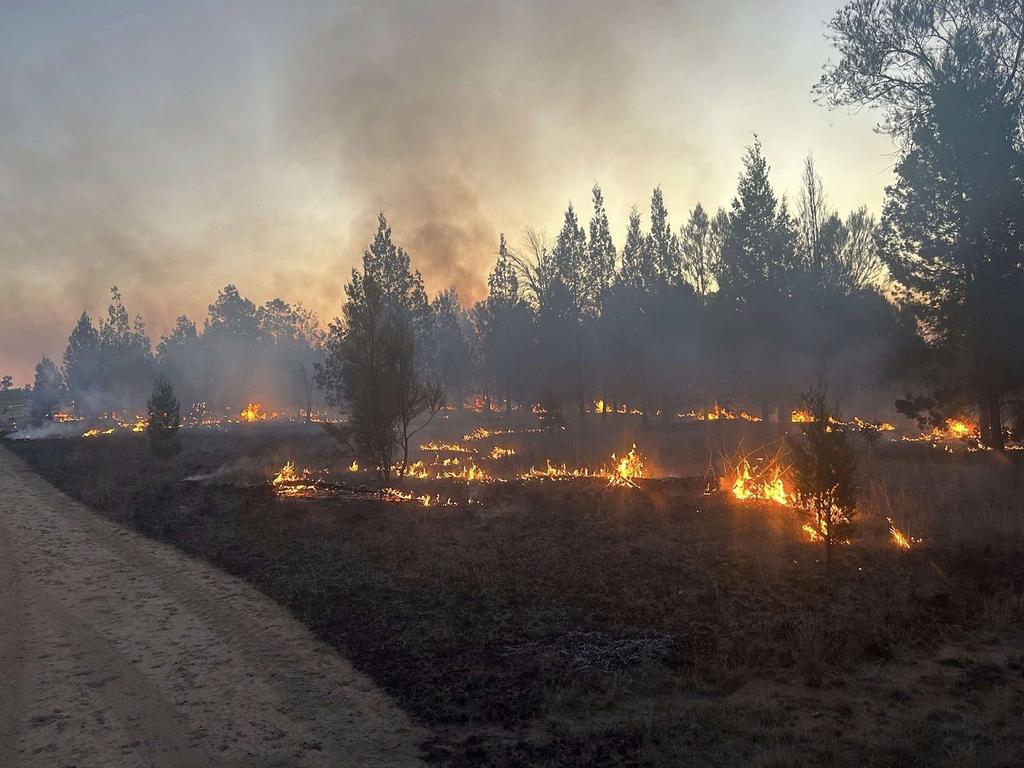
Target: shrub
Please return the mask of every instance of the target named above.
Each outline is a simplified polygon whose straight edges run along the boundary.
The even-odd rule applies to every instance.
[[[166,460],[178,454],[182,450],[178,434],[180,427],[180,408],[170,383],[166,378],[160,377],[156,383],[147,404],[149,417],[146,430],[153,454],[159,458]]]

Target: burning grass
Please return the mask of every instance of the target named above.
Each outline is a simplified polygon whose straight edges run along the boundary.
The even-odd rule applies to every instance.
[[[265,590],[346,655],[438,735],[427,747],[431,760],[447,766],[570,765],[634,766],[804,764],[822,762],[820,733],[867,722],[857,738],[831,743],[828,763],[856,765],[890,754],[928,765],[952,764],[950,757],[989,742],[1005,764],[1024,758],[1015,718],[1000,709],[1024,699],[1024,682],[1009,660],[1024,658],[1024,643],[1017,643],[1024,569],[1020,499],[992,475],[986,454],[949,455],[913,445],[882,446],[867,466],[861,513],[864,533],[841,550],[831,580],[792,510],[753,490],[758,477],[771,482],[773,451],[721,453],[746,460],[750,499],[741,501],[729,485],[707,497],[698,478],[655,478],[649,469],[706,463],[707,447],[702,431],[648,432],[637,442],[651,458],[635,466],[640,450],[620,452],[634,437],[557,432],[500,438],[518,453],[493,461],[484,442],[476,455],[442,454],[436,472],[488,462],[510,473],[510,481],[473,483],[431,476],[384,492],[359,485],[372,474],[337,459],[336,446],[318,431],[283,425],[277,430],[194,431],[183,434],[184,452],[175,462],[155,462],[127,432],[87,446],[77,441],[43,441],[16,446],[39,471],[105,514],[211,561]],[[522,467],[547,467],[545,456],[581,482],[517,482]],[[622,493],[606,488],[624,459],[634,487]],[[994,659],[1002,673],[984,687],[972,682]],[[313,497],[284,497],[279,487],[313,487]],[[890,526],[904,534],[912,549],[873,543],[893,540]],[[956,539],[981,526],[992,526],[987,540]],[[956,711],[956,726],[933,714]],[[737,420],[728,429],[760,429]],[[223,469],[249,466],[248,474]]]

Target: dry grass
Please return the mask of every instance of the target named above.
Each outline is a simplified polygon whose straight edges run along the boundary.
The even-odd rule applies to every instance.
[[[597,423],[580,432],[507,435],[487,443],[517,448],[517,455],[501,459],[512,473],[548,458],[595,467],[636,440],[656,471],[689,478],[648,481],[640,491],[606,488],[602,482],[475,485],[433,484],[446,493],[471,493],[480,504],[444,509],[366,501],[276,499],[265,475],[289,458],[311,466],[345,466],[328,440],[306,432],[251,431],[241,435],[187,434],[181,461],[159,465],[137,450],[131,438],[27,444],[18,449],[41,473],[104,513],[246,577],[283,604],[372,675],[438,735],[426,748],[432,760],[448,765],[762,766],[1020,764],[1024,748],[1013,713],[1024,707],[1024,641],[1021,637],[1024,578],[1018,501],[1007,470],[987,456],[950,456],[916,446],[879,447],[865,464],[859,536],[840,550],[834,574],[826,574],[820,549],[803,540],[796,515],[775,505],[739,505],[723,495],[704,496],[702,478],[709,457],[774,437],[749,425],[706,425],[713,429],[610,429]],[[906,553],[891,546],[886,516],[925,543]],[[453,418],[430,437],[455,440],[468,428]],[[210,483],[182,482],[196,474],[214,475]]]

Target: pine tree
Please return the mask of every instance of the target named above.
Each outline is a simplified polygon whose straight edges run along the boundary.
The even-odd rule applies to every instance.
[[[1024,41],[1019,0],[959,0],[906,3],[889,1],[876,3],[849,2],[837,12],[829,26],[839,57],[827,66],[815,90],[829,106],[881,109],[883,130],[894,138],[904,153],[897,167],[897,182],[887,190],[882,235],[884,257],[904,301],[927,334],[927,354],[920,356],[921,371],[930,381],[933,393],[917,400],[940,410],[975,400],[986,433],[982,440],[998,450],[1003,449],[1002,408],[1024,384],[1024,348],[1019,330],[1024,322],[1024,261],[1021,257],[1021,233],[1024,229],[1024,161],[1021,150],[1024,113]]]
[[[663,194],[660,187],[656,187],[652,193],[650,230],[648,246],[650,250],[650,257],[653,262],[653,270],[660,283],[666,285],[677,285],[681,280],[681,272],[679,243],[669,224],[667,208],[664,203]]]
[[[236,285],[229,284],[218,292],[217,300],[208,307],[208,315],[204,327],[204,335],[212,339],[222,337],[254,343],[259,339],[259,328],[256,305],[247,298],[241,296]]]
[[[680,235],[681,271],[683,280],[691,286],[703,303],[711,294],[715,285],[714,275],[718,269],[721,246],[721,234],[716,229],[714,221],[709,217],[699,202],[691,212],[687,224],[683,226]]]
[[[91,413],[94,399],[103,387],[101,374],[102,362],[99,334],[87,313],[83,312],[69,338],[63,361],[64,374],[69,395],[79,413]]]
[[[566,291],[574,313],[577,319],[582,322],[583,318],[596,312],[596,290],[589,265],[586,234],[579,222],[577,215],[571,202],[565,213],[563,226],[556,240],[552,253],[555,275]]]
[[[496,388],[496,393],[505,400],[506,411],[510,414],[514,395],[522,396],[528,362],[533,347],[532,314],[530,307],[520,294],[520,283],[513,258],[503,234],[500,235],[497,261],[488,278],[489,293],[485,300],[478,303],[474,310],[474,324],[479,346],[483,371],[483,391],[489,392],[491,384]]]
[[[602,192],[599,185],[595,184],[592,191],[593,197],[593,214],[589,226],[589,268],[591,275],[592,290],[599,310],[606,292],[614,281],[616,270],[616,250],[611,236],[608,216],[606,211]]]
[[[650,258],[651,252],[646,246],[646,239],[641,228],[640,214],[634,206],[630,213],[626,237],[622,253],[622,260],[618,280],[624,286],[641,291],[648,291],[655,285],[655,271],[654,266]]]
[[[378,227],[373,240],[363,256],[363,271],[366,279],[373,280],[390,305],[407,316],[411,323],[419,350],[418,358],[423,365],[429,355],[431,313],[421,274],[411,269],[410,257],[404,249],[395,245],[392,239],[392,231],[383,212],[379,212]]]
[[[146,333],[141,317],[137,316],[132,321],[118,289],[115,285],[111,290],[111,299],[106,319],[100,322],[98,330],[100,354],[101,410],[112,412],[143,405],[152,375],[152,353],[150,337]]]
[[[180,408],[171,383],[161,375],[156,382],[147,403],[148,417],[146,431],[153,454],[163,460],[170,459],[182,450],[178,434],[180,429]]]
[[[331,323],[325,345],[326,355],[323,363],[316,363],[316,383],[325,390],[328,404],[348,409],[358,451],[369,466],[376,468],[381,480],[386,483],[391,475],[396,449],[402,450],[401,476],[407,464],[410,437],[433,419],[443,401],[441,389],[426,372],[425,358],[420,356],[418,328],[429,333],[430,307],[427,303],[420,275],[411,271],[408,255],[391,243],[391,232],[382,213],[373,243],[364,254],[363,271],[353,269],[351,280],[345,287],[346,302],[342,310],[342,318]],[[417,427],[413,422],[425,413],[427,419]]]
[[[780,203],[769,181],[769,166],[763,154],[760,141],[755,135],[755,141],[747,150],[736,196],[732,202],[727,236],[723,242],[717,280],[721,289],[733,302],[744,303],[755,293],[787,294],[794,271],[794,226],[784,202]]]
[[[59,406],[63,402],[66,392],[64,380],[60,371],[50,358],[45,357],[35,366],[35,373],[30,404],[30,414],[33,422],[38,424],[44,420],[51,419]]]
[[[469,385],[472,368],[471,352],[467,334],[469,322],[460,304],[456,289],[453,287],[441,292],[434,300],[431,305],[433,317],[433,346],[436,356],[436,367],[439,379],[445,390],[448,402],[454,403],[461,410],[466,389]]]

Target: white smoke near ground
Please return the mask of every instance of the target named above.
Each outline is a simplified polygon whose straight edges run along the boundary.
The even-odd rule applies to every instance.
[[[80,437],[85,429],[81,423],[47,421],[37,427],[28,427],[14,431],[4,436],[4,439],[15,441],[34,440],[57,438],[63,438]]]

